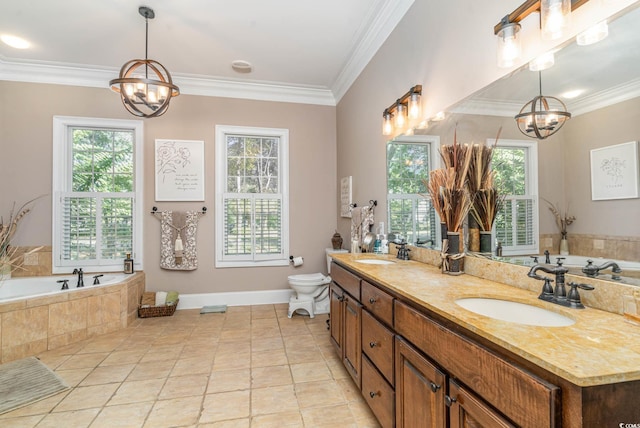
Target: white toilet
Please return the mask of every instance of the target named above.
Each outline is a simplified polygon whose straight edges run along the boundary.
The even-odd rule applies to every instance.
[[[294,290],[296,294],[290,298],[288,314],[289,319],[297,311],[303,311],[312,318],[317,314],[324,314],[329,313],[330,305],[328,285],[331,281],[330,276],[326,276],[321,273],[313,273],[288,276],[288,282],[290,287]],[[330,274],[331,253],[342,252],[347,252],[347,250],[337,250],[326,248],[327,260],[327,269]]]

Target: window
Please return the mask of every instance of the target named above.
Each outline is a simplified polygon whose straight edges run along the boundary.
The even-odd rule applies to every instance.
[[[118,271],[123,269],[123,261],[127,253],[131,253],[136,262],[136,268],[142,269],[142,168],[135,167],[142,164],[143,121],[102,119],[71,117],[53,117],[53,273],[64,273],[80,266],[87,271]]]
[[[433,248],[439,241],[439,221],[427,195],[427,191],[422,180],[428,180],[430,170],[436,168],[437,152],[440,138],[431,136],[404,136],[391,141],[387,145],[387,196],[388,218],[388,231],[396,236],[400,236],[413,245]]]
[[[216,131],[216,267],[283,266],[289,264],[288,223],[288,130],[263,128],[224,126],[218,125]]]
[[[496,173],[496,180],[498,191],[505,196],[503,206],[498,212],[494,226],[496,239],[503,244],[503,255],[532,254],[537,254],[539,246],[538,227],[537,185],[538,181],[537,146],[535,142],[529,141],[501,140],[493,152],[492,168]]]

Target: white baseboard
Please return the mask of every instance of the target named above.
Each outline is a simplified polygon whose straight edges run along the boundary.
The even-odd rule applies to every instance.
[[[205,306],[217,305],[238,306],[284,303],[288,303],[290,298],[293,294],[293,290],[289,289],[280,289],[276,290],[236,292],[212,293],[192,294],[180,294],[177,310],[188,309],[199,309]]]

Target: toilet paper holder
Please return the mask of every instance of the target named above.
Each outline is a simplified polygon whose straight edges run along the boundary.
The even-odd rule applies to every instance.
[[[294,257],[292,254],[289,258],[290,259],[290,263],[292,263],[295,267],[300,266],[303,264],[303,257],[299,256],[298,257]]]

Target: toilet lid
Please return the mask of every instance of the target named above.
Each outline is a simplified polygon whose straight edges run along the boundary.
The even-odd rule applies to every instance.
[[[324,281],[326,277],[320,273],[315,273],[311,274],[304,274],[287,276],[289,281],[294,281],[300,283],[320,283]]]

